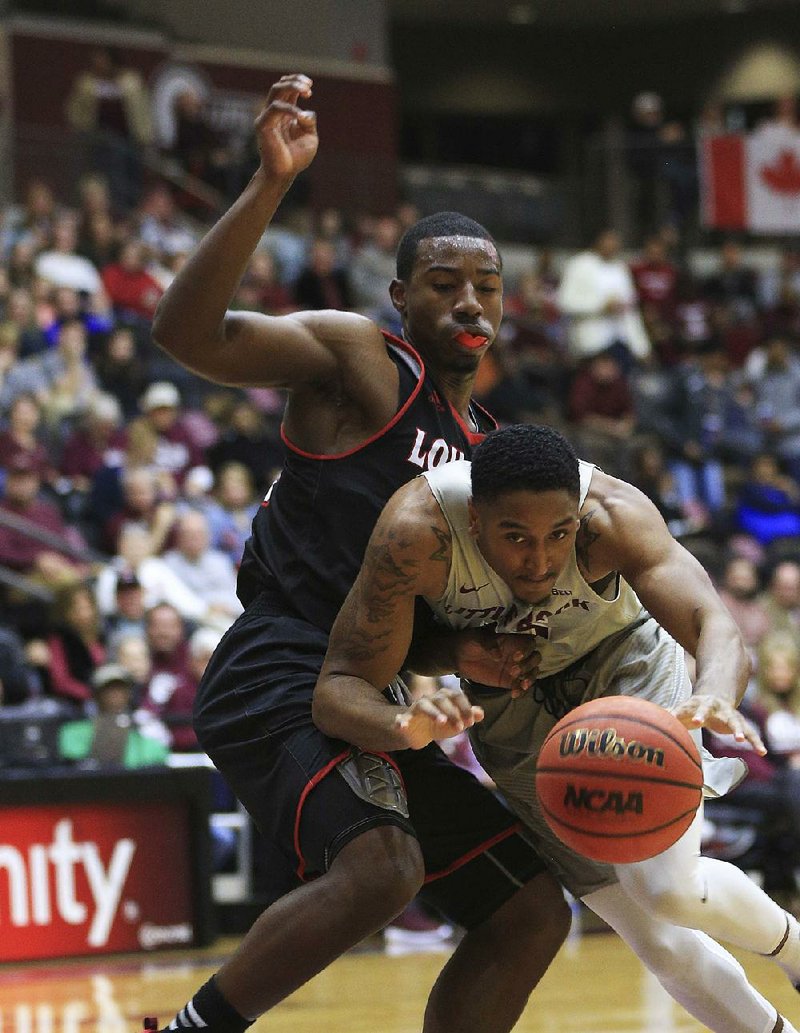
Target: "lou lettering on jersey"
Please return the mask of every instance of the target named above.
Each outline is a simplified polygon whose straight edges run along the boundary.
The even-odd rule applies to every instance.
[[[465,452],[441,438],[436,438],[429,442],[429,434],[417,427],[415,441],[406,460],[422,469],[433,469],[445,463],[465,458]]]

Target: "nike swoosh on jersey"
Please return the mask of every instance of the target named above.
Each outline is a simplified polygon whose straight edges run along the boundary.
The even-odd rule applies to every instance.
[[[462,585],[460,588],[460,594],[465,594],[477,592],[484,588],[490,586],[488,582],[483,585],[477,586],[466,586]]]

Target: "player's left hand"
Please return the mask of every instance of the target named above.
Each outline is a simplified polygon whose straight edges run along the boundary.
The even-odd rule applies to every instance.
[[[732,735],[738,744],[748,743],[757,753],[764,755],[767,751],[756,727],[728,700],[711,694],[695,693],[671,711],[685,727],[691,730],[704,726],[713,732],[724,735]]]
[[[529,690],[536,679],[542,655],[536,650],[534,637],[527,635],[496,633],[493,627],[462,631],[457,648],[457,670],[462,677],[483,684],[510,690],[513,699],[520,696]]]

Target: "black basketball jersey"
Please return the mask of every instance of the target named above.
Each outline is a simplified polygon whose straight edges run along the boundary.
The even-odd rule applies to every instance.
[[[266,595],[281,610],[286,609],[328,632],[358,573],[370,534],[384,505],[398,488],[425,470],[471,455],[471,448],[496,424],[486,411],[473,403],[470,412],[478,433],[472,431],[432,382],[420,357],[409,344],[384,331],[388,352],[399,371],[399,409],[387,425],[364,444],[341,455],[321,456],[309,454],[296,447],[281,430],[287,451],[282,472],[271,488],[253,522],[251,537],[246,544],[238,580],[238,595],[245,606],[259,595]]]

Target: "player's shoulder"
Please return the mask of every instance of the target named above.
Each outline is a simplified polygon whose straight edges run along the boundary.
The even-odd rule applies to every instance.
[[[582,540],[586,538],[596,544],[594,548],[596,555],[605,557],[609,565],[615,567],[632,553],[640,553],[661,540],[666,530],[662,517],[653,502],[639,489],[628,482],[595,469],[580,515],[581,525],[578,536]]]
[[[653,504],[642,491],[629,482],[608,474],[595,467],[586,497],[581,509],[582,514],[593,509],[599,518],[603,518],[615,524],[631,519],[638,519],[654,511]]]

